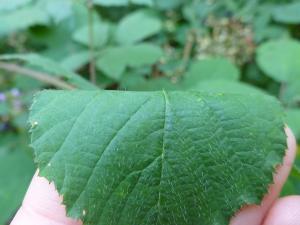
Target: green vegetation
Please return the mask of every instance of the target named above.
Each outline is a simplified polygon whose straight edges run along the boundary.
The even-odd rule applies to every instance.
[[[300,140],[300,16],[300,5],[298,0],[170,0],[166,1],[154,0],[3,0],[0,5],[0,181],[0,225],[6,224],[19,206],[34,170],[32,151],[29,147],[28,122],[29,110],[34,94],[41,89],[92,90],[96,93],[101,90],[146,91],[159,91],[135,93],[132,97],[124,91],[122,96],[113,92],[103,92],[107,98],[103,103],[108,102],[112,108],[117,106],[113,102],[123,101],[124,115],[116,116],[109,126],[116,126],[135,109],[134,106],[147,95],[158,95],[164,92],[172,96],[173,107],[183,107],[178,101],[189,93],[210,92],[210,95],[200,94],[205,101],[216,101],[216,108],[222,101],[217,99],[228,98],[235,105],[236,93],[248,96],[238,97],[249,109],[252,104],[258,110],[248,118],[254,121],[255,114],[267,120],[274,117],[279,120],[281,116],[273,111],[278,107],[266,96],[271,95],[279,100],[285,112],[284,120],[293,130],[298,140]],[[300,156],[299,156],[286,186],[281,194],[300,194]],[[74,102],[67,92],[59,92],[55,111],[49,104],[49,113],[63,113],[67,106],[71,107]],[[47,104],[44,99],[52,98],[52,92],[43,92],[39,95],[40,105],[36,103],[32,110],[37,110]],[[75,109],[69,112],[70,117],[86,104],[84,94],[80,95]],[[262,192],[258,192],[242,200],[246,202],[256,202]],[[155,110],[163,107],[159,98],[153,97],[157,103],[150,111],[155,119]],[[78,217],[78,211],[86,207],[84,201],[69,212]],[[259,139],[261,134],[258,128],[251,131]],[[240,113],[241,107],[234,111],[229,107],[234,116]],[[242,144],[248,145],[245,136],[240,136]],[[139,173],[134,173],[128,179],[136,180]],[[261,145],[269,142],[268,151],[272,151],[270,142],[267,138]],[[221,214],[218,219],[222,222],[228,215]],[[270,160],[270,169],[279,159]],[[45,159],[36,158],[39,164],[46,163]],[[46,129],[55,123],[47,124],[39,124]],[[237,121],[232,124],[240,129],[242,125]],[[206,97],[220,94],[225,93],[224,97]],[[73,205],[71,198],[66,200],[68,206]],[[153,124],[149,124],[149,131],[156,129]],[[195,103],[194,110],[203,108]],[[236,208],[242,203],[238,202],[231,207]],[[252,160],[253,155],[247,155],[247,160]],[[41,118],[47,120],[47,111]],[[91,121],[101,118],[90,116]],[[131,171],[121,171],[123,176]],[[93,217],[86,219],[93,224]],[[146,117],[142,118],[145,123],[149,122]],[[148,164],[142,161],[141,168]],[[208,222],[211,218],[203,216]],[[106,217],[108,212],[102,211]],[[188,100],[193,102],[191,95]],[[70,125],[71,120],[64,125]],[[45,168],[45,174],[50,175]],[[33,129],[34,133],[40,128]],[[254,101],[252,95],[257,96]],[[64,100],[67,104],[60,103]]]
[[[64,197],[64,201],[69,216],[82,219],[85,225],[124,225],[128,224],[151,225],[172,225],[176,224],[187,225],[227,225],[236,211],[246,204],[259,204],[273,178],[274,167],[281,163],[286,147],[286,139],[283,128],[282,117],[283,112],[277,101],[272,98],[261,95],[250,96],[231,94],[205,94],[193,91],[124,92],[120,91],[43,91],[35,99],[31,111],[30,120],[32,135],[32,145],[41,175],[54,182],[58,190]]]

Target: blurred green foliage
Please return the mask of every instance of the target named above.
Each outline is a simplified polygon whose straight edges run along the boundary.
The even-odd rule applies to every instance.
[[[20,203],[34,170],[31,154],[28,149],[27,120],[28,109],[34,92],[44,88],[112,89],[123,90],[186,90],[191,89],[215,92],[228,92],[249,94],[256,93],[273,95],[281,101],[286,110],[286,121],[300,141],[300,4],[299,0],[170,0],[166,1],[152,0],[1,0],[0,7],[0,169],[0,225],[5,224],[12,216]],[[283,191],[283,195],[292,194],[300,194],[300,158],[299,154],[290,177]]]

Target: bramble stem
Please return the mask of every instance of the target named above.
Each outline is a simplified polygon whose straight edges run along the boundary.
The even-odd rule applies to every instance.
[[[91,0],[87,0],[87,4],[89,11],[88,13],[89,17],[88,19],[89,23],[88,22],[89,30],[89,48],[90,56],[89,69],[90,81],[95,84],[96,82],[96,75],[95,62],[95,58],[94,39],[94,23],[93,14],[94,8],[93,1]]]
[[[30,77],[43,82],[54,86],[59,88],[64,89],[70,90],[75,89],[75,87],[57,78],[52,75],[42,72],[40,72],[23,67],[20,66],[15,64],[10,63],[0,62],[0,69],[10,72],[16,73]]]

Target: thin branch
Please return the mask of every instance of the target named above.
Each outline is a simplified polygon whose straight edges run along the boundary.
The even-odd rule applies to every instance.
[[[181,65],[179,67],[176,72],[177,76],[177,78],[183,75],[185,71],[190,60],[194,44],[196,40],[196,35],[194,30],[190,30],[187,35],[187,37],[185,45],[183,50],[182,61]]]
[[[26,68],[20,66],[15,64],[10,63],[0,62],[0,69],[10,72],[17,73],[26,76],[30,77],[43,82],[54,86],[59,88],[71,90],[76,88],[75,87],[57,78],[52,75],[46,73],[40,72]]]
[[[187,64],[191,56],[192,50],[195,40],[195,34],[194,30],[190,30],[187,36],[187,40],[184,47],[183,56],[183,61],[186,65]]]
[[[88,12],[88,17],[89,15],[88,21],[89,21],[88,25],[89,29],[89,46],[90,58],[89,69],[90,81],[95,84],[96,82],[96,73],[95,62],[95,58],[94,33],[94,23],[93,14],[94,8],[93,1],[91,0],[87,0]]]
[[[280,84],[279,92],[278,97],[279,100],[284,103],[284,101],[283,100],[286,89],[286,85],[287,87],[286,82],[285,84],[284,82]]]

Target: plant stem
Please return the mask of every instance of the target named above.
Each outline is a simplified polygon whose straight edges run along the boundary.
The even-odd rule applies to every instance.
[[[186,68],[186,65],[188,62],[191,56],[192,50],[195,40],[195,34],[194,30],[190,30],[187,36],[187,40],[184,47],[183,56],[183,61],[185,65],[184,65]]]
[[[57,78],[56,78],[52,75],[41,72],[36,71],[26,68],[20,66],[15,64],[0,62],[0,69],[10,72],[17,73],[30,77],[43,82],[54,86],[58,88],[70,90],[75,89],[75,87]]]
[[[280,85],[279,91],[278,98],[281,102],[285,102],[283,100],[286,89],[286,83],[282,82]]]
[[[177,76],[177,77],[181,77],[184,73],[186,69],[188,64],[191,57],[193,47],[196,39],[196,35],[194,30],[190,30],[187,35],[187,37],[185,45],[183,50],[182,61],[181,65],[179,67],[176,72]]]
[[[95,58],[94,39],[94,23],[93,14],[94,8],[93,1],[91,0],[87,0],[88,13],[89,17],[88,19],[89,23],[88,25],[89,27],[89,48],[90,56],[89,69],[90,81],[95,84],[96,82],[96,75],[95,62]]]

